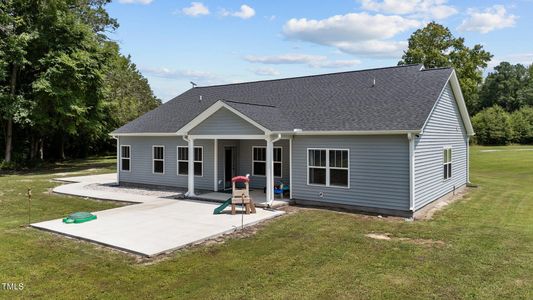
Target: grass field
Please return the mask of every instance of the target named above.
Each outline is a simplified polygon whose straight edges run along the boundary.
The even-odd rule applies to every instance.
[[[0,298],[114,298],[121,299],[144,298],[308,298],[426,298],[533,299],[533,151],[517,151],[525,147],[472,147],[471,152],[471,182],[480,185],[462,200],[437,213],[433,220],[413,222],[320,210],[303,210],[268,223],[253,236],[176,252],[165,260],[139,263],[134,257],[83,242],[72,240],[23,226],[27,221],[26,187],[31,186],[33,190],[32,221],[59,218],[72,211],[87,210],[92,211],[114,207],[112,203],[55,195],[48,192],[55,184],[50,179],[69,171],[82,172],[75,175],[109,172],[115,165],[112,159],[98,159],[70,163],[34,172],[0,175],[0,283],[24,283],[23,291],[3,290],[0,285]],[[399,238],[424,239],[440,242],[426,244],[397,239],[388,241],[370,239],[364,235],[372,232],[388,233]],[[499,150],[492,152],[481,152],[481,150]]]

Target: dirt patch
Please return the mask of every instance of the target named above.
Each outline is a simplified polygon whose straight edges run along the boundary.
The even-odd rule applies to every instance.
[[[69,176],[69,177],[73,175],[83,174],[88,172],[92,172],[97,170],[99,170],[95,168],[92,168],[81,171],[71,172],[61,172],[50,174],[57,177]]]
[[[415,213],[415,220],[428,220],[432,219],[433,215],[447,206],[459,200],[464,198],[470,191],[473,187],[466,187],[456,190],[455,194],[450,194],[443,197],[423,208]]]
[[[370,234],[365,234],[366,237],[378,240],[393,241],[397,241],[427,246],[436,246],[438,247],[446,245],[445,242],[438,240],[426,239],[422,239],[416,238],[418,239],[407,238],[395,237],[393,236],[389,233],[368,233]]]

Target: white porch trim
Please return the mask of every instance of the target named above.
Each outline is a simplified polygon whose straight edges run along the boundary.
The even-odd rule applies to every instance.
[[[240,140],[264,140],[266,137],[266,135],[188,135],[189,138],[192,138],[196,140],[205,139],[213,140],[216,139]]]

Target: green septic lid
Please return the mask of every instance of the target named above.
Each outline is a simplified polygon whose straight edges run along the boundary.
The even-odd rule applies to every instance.
[[[73,220],[80,219],[84,219],[94,217],[94,215],[88,212],[75,212],[77,213],[73,213],[68,216],[69,219],[75,219]]]
[[[96,215],[94,215],[88,212],[76,212],[63,219],[63,222],[68,224],[75,223],[82,223],[97,219]]]

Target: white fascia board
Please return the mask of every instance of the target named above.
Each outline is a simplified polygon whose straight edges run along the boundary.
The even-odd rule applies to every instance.
[[[233,113],[240,117],[254,126],[265,132],[265,134],[269,134],[270,130],[259,124],[253,120],[232,107],[223,102],[219,100],[212,105],[201,113],[188,123],[178,130],[175,134],[178,135],[187,135],[189,131],[204,121],[209,117],[222,108],[225,108],[229,110]]]
[[[469,136],[473,136],[475,134],[469,115],[468,111],[462,92],[458,78],[456,74],[455,70],[453,70],[450,80],[451,86],[453,91],[460,111],[463,121],[465,127]]]
[[[175,133],[110,133],[109,135],[113,137],[128,136],[177,136],[177,134]]]
[[[273,131],[272,134],[280,134],[292,136],[293,135],[403,135],[411,133],[413,134],[417,134],[421,132],[421,130],[370,130],[366,131]]]
[[[261,139],[261,140],[265,139],[269,136],[267,135],[227,135],[221,134],[223,135],[188,135],[187,137],[195,140],[208,139],[208,140],[215,139],[224,139],[243,140],[252,140]]]

